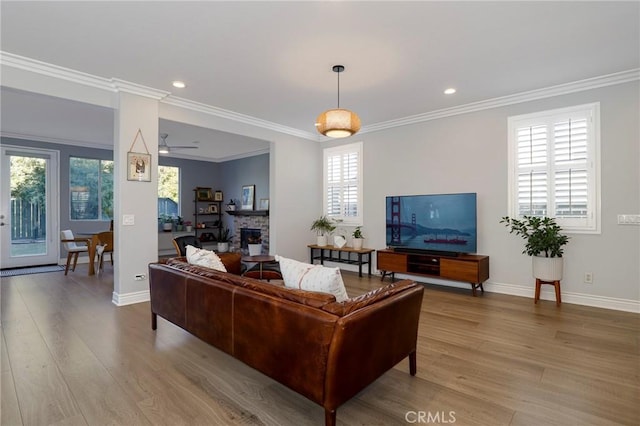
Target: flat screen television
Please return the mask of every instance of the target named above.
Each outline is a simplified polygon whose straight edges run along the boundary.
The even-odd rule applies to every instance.
[[[476,193],[460,193],[456,194],[443,194],[396,196],[386,196],[386,240],[387,246],[398,251],[417,252],[431,252],[455,255],[461,253],[475,253],[477,249],[477,230]]]

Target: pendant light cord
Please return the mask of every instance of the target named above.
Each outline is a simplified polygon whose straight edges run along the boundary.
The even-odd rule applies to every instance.
[[[338,110],[340,107],[340,71],[338,71],[337,74],[337,87],[338,91],[337,96],[337,104]]]

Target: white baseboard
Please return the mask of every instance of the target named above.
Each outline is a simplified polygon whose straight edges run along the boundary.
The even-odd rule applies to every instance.
[[[150,290],[143,290],[145,291],[134,292],[122,294],[119,294],[114,291],[112,297],[112,303],[118,306],[124,306],[139,303],[146,302],[150,300]]]
[[[562,291],[562,302],[607,309],[636,313],[640,313],[640,301],[636,300],[616,298],[579,293]],[[525,286],[506,283],[488,282],[483,283],[484,291],[510,295],[534,299],[535,285]],[[443,280],[439,279],[400,274],[396,274],[396,279],[411,279],[416,281],[470,290],[470,285],[466,283]],[[541,292],[541,299],[546,300],[555,301],[555,293],[551,286],[544,286]]]
[[[592,295],[580,293],[562,291],[561,296],[563,303],[570,303],[587,306],[623,311],[636,313],[640,313],[640,301]],[[485,291],[518,296],[534,299],[535,285],[525,286],[504,283],[486,282],[483,286]],[[551,286],[544,286],[539,297],[543,300],[555,301],[555,292]]]

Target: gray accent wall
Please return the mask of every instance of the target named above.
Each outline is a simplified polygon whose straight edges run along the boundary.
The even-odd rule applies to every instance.
[[[194,221],[194,194],[193,189],[197,187],[210,187],[214,190],[223,189],[225,204],[231,196],[238,202],[242,185],[249,184],[256,184],[256,206],[261,198],[269,198],[269,154],[262,155],[219,163],[159,156],[159,165],[180,167],[181,175],[180,210],[184,220]],[[113,160],[113,151],[109,150],[74,146],[70,145],[3,137],[0,144],[56,150],[60,152],[59,164],[60,213],[59,217],[60,229],[72,229],[75,233],[105,230],[109,228],[109,221],[94,220],[70,221],[69,160],[70,156],[109,160]],[[156,210],[157,204],[149,207]],[[224,214],[223,218],[227,220],[229,216]]]

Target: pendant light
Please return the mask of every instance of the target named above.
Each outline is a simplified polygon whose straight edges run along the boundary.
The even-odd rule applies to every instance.
[[[360,130],[361,123],[357,114],[349,110],[340,108],[340,94],[339,75],[346,68],[342,65],[334,65],[332,69],[338,74],[338,107],[335,109],[330,109],[320,114],[316,121],[317,130],[323,135],[334,138],[342,138],[350,136],[356,133]]]

